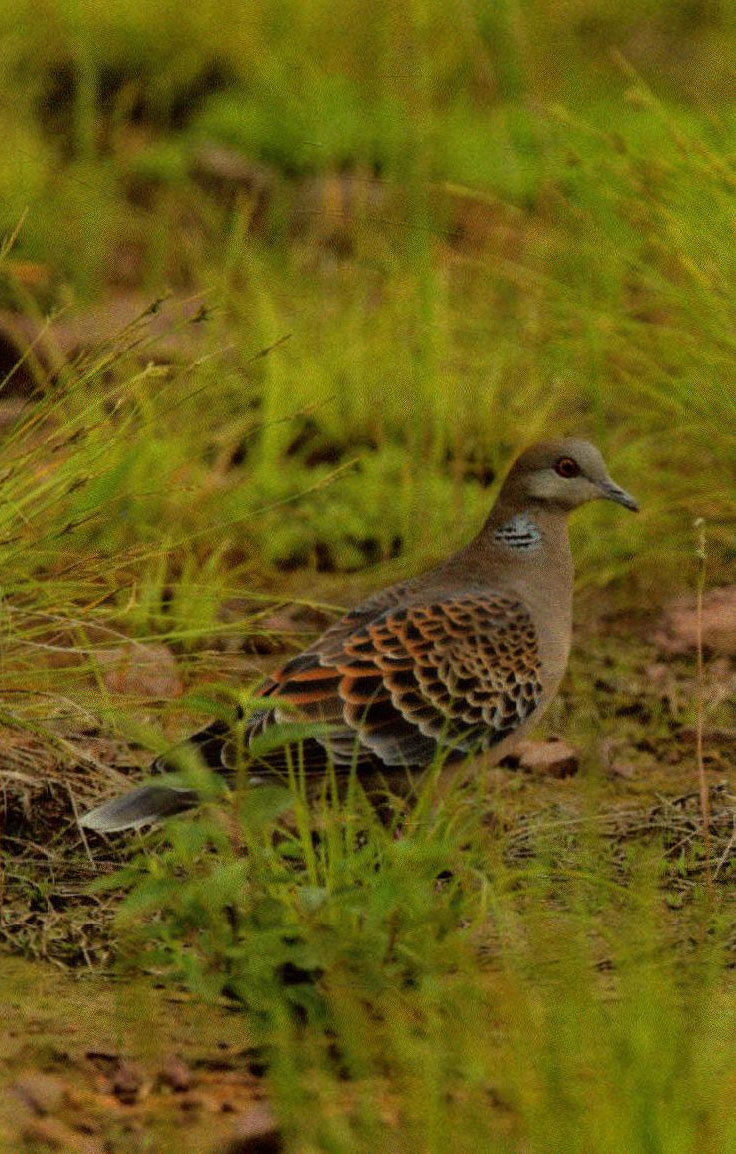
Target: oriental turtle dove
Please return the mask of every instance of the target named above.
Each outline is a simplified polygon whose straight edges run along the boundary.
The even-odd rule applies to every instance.
[[[314,722],[325,727],[300,741],[300,762],[309,770],[355,766],[357,770],[422,769],[439,755],[448,762],[482,751],[498,762],[539,718],[557,690],[567,663],[571,639],[573,568],[567,530],[567,515],[592,499],[607,498],[635,511],[637,502],[610,479],[599,450],[585,440],[570,438],[542,442],[527,449],[514,463],[486,522],[477,537],[431,571],[376,593],[341,618],[304,652],[289,660],[257,689],[265,705],[240,723],[244,748],[275,724]],[[82,818],[82,825],[101,832],[137,827],[192,806],[198,797],[191,789],[155,781],[98,806]],[[234,729],[219,720],[189,739],[208,764],[222,771],[235,768]],[[272,750],[254,763],[253,774],[284,766],[289,747]]]

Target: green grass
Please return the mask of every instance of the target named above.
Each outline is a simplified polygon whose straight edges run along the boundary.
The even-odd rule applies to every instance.
[[[92,754],[77,776],[90,731],[116,735],[137,762],[187,731],[228,687],[240,694],[257,677],[258,653],[278,645],[279,604],[341,603],[435,561],[477,529],[516,450],[550,430],[591,435],[643,510],[636,520],[601,503],[572,523],[581,619],[621,610],[646,617],[697,579],[693,519],[705,517],[709,582],[732,580],[734,551],[734,166],[728,73],[734,22],[724,6],[602,3],[429,5],[293,3],[99,6],[7,0],[2,12],[0,211],[0,303],[27,319],[57,318],[0,391],[0,708],[5,776],[21,738],[55,762],[55,780],[96,798],[108,781]],[[599,739],[625,739],[644,779],[666,794],[694,785],[684,767],[667,774],[679,726],[695,716],[685,666],[680,706],[663,706],[647,675],[648,650],[629,665],[616,624],[610,637],[588,633],[548,725],[582,746],[584,770],[574,782],[530,786],[513,773],[453,789],[410,817],[396,801],[393,826],[377,822],[359,792],[307,805],[299,784],[217,801],[144,844],[124,875],[121,935],[133,973],[145,964],[209,999],[227,991],[270,1056],[269,1090],[290,1151],[375,1151],[721,1151],[733,1148],[733,941],[727,885],[704,895],[696,808],[638,827],[647,786],[605,780]],[[185,691],[174,701],[110,687],[109,654],[132,641],[168,646]],[[135,290],[145,315],[77,356],[43,352],[76,313]],[[204,145],[233,148],[263,185],[208,183],[196,174]],[[150,330],[162,312],[181,353],[162,365]],[[730,839],[730,793],[718,811],[717,851]],[[709,719],[733,726],[729,699]],[[616,809],[625,790],[635,817]],[[718,880],[733,882],[727,853]]]
[[[187,370],[137,372],[118,386],[138,412],[136,445],[90,487],[100,498],[130,506],[129,492],[140,493],[128,534],[119,518],[109,520],[104,546],[110,553],[138,534],[176,534],[183,519],[194,536],[189,494],[206,489],[197,507],[209,551],[226,545],[269,566],[354,569],[399,553],[413,560],[432,556],[437,539],[453,543],[475,530],[491,500],[482,483],[502,472],[514,450],[550,429],[589,433],[601,442],[614,475],[639,495],[644,510],[632,537],[632,523],[599,510],[580,522],[574,533],[586,580],[605,583],[637,559],[635,572],[649,594],[652,576],[678,584],[694,516],[705,515],[718,559],[727,566],[732,554],[730,518],[734,481],[730,449],[734,404],[728,373],[733,351],[729,298],[731,181],[726,156],[694,150],[695,137],[673,143],[666,120],[658,128],[671,153],[655,160],[633,150],[621,152],[590,129],[578,129],[581,150],[592,133],[595,149],[580,157],[570,188],[556,187],[543,213],[516,217],[479,194],[462,193],[459,203],[477,202],[499,221],[515,252],[449,250],[437,234],[417,231],[404,222],[388,233],[380,221],[351,222],[356,250],[351,259],[328,260],[313,243],[272,248],[247,233],[246,219],[236,211],[222,240],[224,264],[215,269],[215,250],[187,267],[186,280],[217,308],[200,327],[203,361]],[[91,384],[80,378],[78,402],[83,410]],[[253,357],[289,334],[290,339],[259,360]],[[85,472],[84,454],[78,453],[74,467]]]
[[[116,251],[133,248],[136,285],[152,301],[169,285],[214,309],[199,344],[204,359],[184,373],[133,377],[130,398],[147,430],[96,486],[113,505],[141,492],[127,537],[176,538],[183,519],[193,536],[188,497],[209,479],[198,552],[236,551],[257,565],[348,570],[401,554],[410,568],[434,555],[437,540],[456,542],[476,528],[490,500],[482,485],[501,471],[517,448],[550,428],[588,432],[601,442],[615,475],[640,495],[644,511],[637,527],[598,510],[575,530],[585,580],[600,585],[634,569],[643,596],[679,581],[695,515],[706,516],[715,559],[727,569],[732,557],[732,259],[733,171],[730,109],[660,102],[626,60],[606,67],[594,56],[597,90],[572,99],[552,67],[561,27],[553,20],[475,5],[464,37],[449,35],[448,16],[420,4],[398,30],[384,7],[366,24],[356,3],[351,34],[324,47],[328,9],[316,3],[289,22],[277,4],[235,22],[227,48],[218,33],[224,13],[212,6],[181,21],[170,6],[126,4],[108,16],[52,4],[53,50],[29,7],[17,0],[4,16],[15,28],[8,83],[23,75],[21,110],[6,104],[14,143],[0,170],[5,230],[22,226],[1,274],[6,302],[27,312],[79,305],[112,291]],[[204,141],[228,144],[273,170],[264,219],[256,219],[252,194],[202,190],[191,177],[191,164]],[[568,34],[617,36],[662,15],[643,6],[620,20],[582,2],[571,11]],[[23,286],[23,260],[40,260],[48,276],[33,298]],[[110,518],[102,547],[113,555],[127,535],[119,519]],[[486,90],[477,77],[498,62],[501,43],[508,76]],[[700,80],[717,72],[703,39]],[[399,57],[397,30],[419,73]],[[287,335],[291,338],[261,360],[252,358]],[[367,51],[378,52],[378,71],[365,67]],[[86,405],[89,382],[79,378],[80,406]],[[682,13],[674,32],[692,37]],[[200,48],[188,56],[182,46],[194,36]],[[588,73],[569,55],[571,76]],[[274,82],[285,70],[299,85]],[[713,28],[730,35],[723,13]]]
[[[134,974],[142,964],[210,999],[224,992],[241,1004],[253,1035],[269,1061],[269,1088],[290,1149],[335,1151],[402,1150],[618,1150],[684,1151],[729,1149],[736,1134],[727,1101],[735,1050],[730,1025],[736,991],[727,961],[734,951],[728,899],[713,908],[699,884],[673,910],[666,896],[682,865],[657,834],[622,841],[599,835],[592,812],[600,790],[588,782],[589,802],[575,820],[531,820],[524,848],[502,829],[512,811],[497,797],[491,822],[482,784],[456,789],[437,801],[430,783],[409,815],[397,802],[386,826],[376,820],[357,786],[343,803],[327,787],[321,802],[308,805],[297,775],[289,787],[250,788],[208,816],[171,823],[164,842],[146,849],[112,883],[130,891],[120,908],[120,924]]]

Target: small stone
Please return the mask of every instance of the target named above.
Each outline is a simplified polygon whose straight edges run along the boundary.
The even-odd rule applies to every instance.
[[[192,1081],[192,1075],[190,1069],[182,1059],[172,1055],[166,1059],[159,1074],[159,1081],[177,1093],[184,1093],[190,1089]]]
[[[608,766],[608,771],[612,776],[621,778],[627,780],[633,779],[637,774],[637,767],[630,761],[614,759]]]
[[[620,751],[626,747],[626,742],[618,738],[606,737],[599,744],[599,750],[601,765],[605,772],[614,777],[619,777],[625,779],[630,779],[636,776],[637,770],[635,765],[630,761],[620,756]]]
[[[520,769],[557,778],[564,778],[576,774],[580,766],[576,750],[565,741],[558,739],[551,739],[544,741],[521,740],[515,748],[512,756]]]
[[[232,1137],[222,1150],[222,1154],[282,1154],[285,1149],[283,1139],[269,1107],[264,1103],[259,1103],[246,1114],[241,1116],[234,1125]]]
[[[145,1075],[141,1068],[135,1063],[123,1060],[119,1065],[112,1078],[111,1084],[113,1093],[122,1103],[131,1105],[136,1103],[141,1096],[145,1082]]]

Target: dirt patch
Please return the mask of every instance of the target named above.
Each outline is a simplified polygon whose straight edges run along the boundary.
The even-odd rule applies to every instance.
[[[106,347],[113,341],[144,360],[168,363],[189,362],[202,353],[204,332],[201,322],[205,315],[202,301],[190,298],[169,298],[153,304],[140,293],[118,294],[102,304],[63,313],[49,324],[42,318],[18,313],[8,309],[0,309],[0,371],[13,374],[10,389],[22,392],[35,383],[23,366],[15,371],[19,361],[32,349],[34,357],[46,372],[57,373],[81,354]]]
[[[736,584],[712,589],[704,594],[702,608],[702,641],[705,652],[736,657]],[[696,650],[699,624],[696,603],[692,596],[675,600],[665,611],[653,633],[653,640],[664,653],[671,655],[693,654]]]
[[[243,1016],[231,1013],[225,1005],[202,1005],[182,995],[165,995],[150,982],[119,983],[108,976],[78,980],[44,964],[7,958],[3,964],[4,1027],[0,1035],[0,1145],[6,1150],[63,1150],[65,1154],[174,1149],[198,1154],[235,1148],[250,1133],[264,1132],[263,1121],[267,1114],[261,1064],[246,1032]],[[272,1118],[269,1132],[276,1133]]]

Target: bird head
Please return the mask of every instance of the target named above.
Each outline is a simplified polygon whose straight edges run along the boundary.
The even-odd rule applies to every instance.
[[[517,500],[569,512],[592,500],[605,498],[634,511],[638,511],[638,505],[635,499],[613,481],[609,475],[601,454],[595,445],[583,439],[575,438],[561,438],[539,442],[529,447],[517,458],[504,484],[506,495],[513,493]]]

